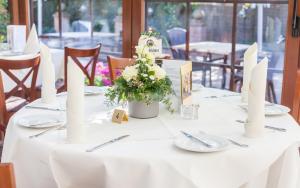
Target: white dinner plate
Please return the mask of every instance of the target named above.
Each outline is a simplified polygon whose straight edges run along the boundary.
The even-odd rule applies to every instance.
[[[216,136],[201,133],[197,132],[199,133],[189,133],[191,134],[213,146],[211,147],[207,147],[200,142],[197,141],[189,138],[182,134],[177,137],[176,138],[174,141],[175,146],[176,146],[181,149],[189,151],[205,153],[212,152],[216,152],[225,150],[229,148],[230,142],[227,140],[223,138]]]
[[[20,126],[31,128],[35,128],[36,129],[53,127],[55,126],[62,125],[64,122],[61,116],[56,114],[33,114],[29,115],[20,117],[17,121],[17,124]]]
[[[90,86],[85,86],[85,95],[100,95],[105,93],[106,89],[106,87]]]
[[[24,55],[24,53],[23,52],[19,52],[5,51],[1,51],[0,54],[0,56],[17,56]]]
[[[270,103],[266,103],[265,106],[265,115],[268,116],[273,116],[284,115],[290,112],[290,108],[287,107],[282,105],[274,104]],[[241,105],[240,106],[240,107],[247,111],[248,110],[248,106],[247,104],[243,104]]]

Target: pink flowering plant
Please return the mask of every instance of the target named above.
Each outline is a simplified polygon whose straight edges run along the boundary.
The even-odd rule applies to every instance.
[[[104,62],[99,62],[96,64],[95,75],[95,86],[111,86],[112,84],[110,77],[110,74],[108,66],[106,66],[102,63]],[[88,84],[89,82],[87,78],[86,77],[85,83]],[[121,73],[119,70],[117,73],[118,76],[122,74]]]

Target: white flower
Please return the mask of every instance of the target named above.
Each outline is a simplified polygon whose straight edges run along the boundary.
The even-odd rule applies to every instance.
[[[155,78],[152,74],[149,78],[152,80],[156,79]]]
[[[136,51],[136,54],[139,54],[137,55],[142,54],[143,50],[143,46],[137,46],[135,47]]]
[[[128,82],[129,81],[136,78],[138,73],[137,67],[135,64],[134,66],[130,66],[126,67],[124,71],[122,73],[123,78]]]
[[[163,69],[157,65],[155,65],[154,64],[153,69],[155,73],[155,76],[158,80],[163,79],[166,77],[166,73],[164,69]]]
[[[152,52],[151,54],[148,50],[146,53],[145,51],[145,55],[144,53],[146,59],[151,63],[149,64],[153,64],[155,60],[155,57]]]

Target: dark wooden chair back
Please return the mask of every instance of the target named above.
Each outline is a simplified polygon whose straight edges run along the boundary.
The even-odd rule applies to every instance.
[[[4,135],[5,131],[6,123],[7,123],[6,116],[7,113],[6,108],[5,95],[3,85],[2,76],[0,71],[0,135],[1,133],[0,137]]]
[[[25,99],[29,102],[30,102],[36,99],[36,83],[40,61],[40,57],[38,54],[37,56],[29,59],[23,60],[14,60],[0,59],[0,68],[11,80],[15,82],[16,86],[12,89],[9,91],[5,93],[5,98],[7,99],[13,96],[16,96],[21,97]],[[15,75],[14,75],[12,71],[15,70],[26,70],[24,69],[28,69],[28,73],[21,79],[20,79]],[[31,77],[31,85],[29,89],[25,84],[26,81],[30,79]]]
[[[4,164],[0,164],[0,188],[16,188],[16,183],[14,174],[13,165],[14,164],[8,163],[2,163]]]
[[[96,47],[87,49],[83,49],[75,48],[65,47],[64,64],[64,83],[63,90],[66,90],[67,88],[67,69],[68,57],[71,57],[74,62],[75,63],[76,63],[83,72],[86,77],[87,77],[89,81],[89,85],[94,85],[95,77],[95,73],[96,65],[98,61],[99,53],[100,55],[101,44],[98,44]],[[91,58],[86,65],[83,65],[78,58]],[[91,71],[88,70],[88,69],[91,65]]]
[[[121,58],[110,56],[107,57],[108,61],[109,68],[110,74],[110,78],[112,82],[113,83],[118,76],[117,73],[118,71],[122,72],[126,67],[134,64],[134,59],[128,58]]]

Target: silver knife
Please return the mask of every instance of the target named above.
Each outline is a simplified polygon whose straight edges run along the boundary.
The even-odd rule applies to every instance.
[[[205,141],[202,140],[190,134],[183,131],[181,131],[181,133],[190,139],[195,140],[201,143],[207,147],[209,148],[213,147],[213,146]]]
[[[131,135],[124,135],[122,136],[121,136],[106,142],[96,146],[92,148],[86,150],[86,152],[93,152],[93,151],[102,147],[106,145],[111,144],[115,142],[119,141]]]
[[[36,109],[46,110],[55,111],[66,111],[64,109],[56,108],[45,107],[33,106],[25,106],[25,108]]]
[[[55,126],[47,129],[37,134],[29,136],[30,139],[35,138],[36,138],[45,134],[51,131],[55,130],[59,130],[63,128],[67,128],[66,127],[65,125],[58,125],[60,126]]]

